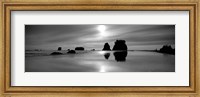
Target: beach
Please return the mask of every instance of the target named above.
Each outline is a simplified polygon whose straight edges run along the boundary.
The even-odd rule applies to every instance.
[[[150,51],[128,51],[124,52],[118,51],[86,51],[88,50],[82,51],[75,51],[78,53],[74,54],[68,54],[66,50],[60,51],[64,54],[60,55],[49,55],[54,51],[52,50],[47,50],[45,51],[26,51],[25,62],[25,72],[175,72],[175,55],[161,53]]]

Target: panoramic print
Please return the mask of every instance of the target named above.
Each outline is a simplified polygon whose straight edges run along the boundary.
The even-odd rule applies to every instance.
[[[110,24],[90,24],[80,25],[25,25],[25,72],[175,72],[175,25],[152,25]]]

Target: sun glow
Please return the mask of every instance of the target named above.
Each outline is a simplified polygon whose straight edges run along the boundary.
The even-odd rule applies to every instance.
[[[99,25],[97,29],[98,29],[100,33],[98,34],[102,37],[108,36],[107,35],[106,30],[106,26],[104,25]]]
[[[106,30],[106,29],[105,25],[99,25],[98,28],[99,31],[102,32]]]
[[[103,55],[107,52],[105,51],[99,51],[98,53],[102,55]]]

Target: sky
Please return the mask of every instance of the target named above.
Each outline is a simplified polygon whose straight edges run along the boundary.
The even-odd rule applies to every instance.
[[[93,25],[25,25],[25,49],[28,50],[40,49],[45,50],[57,50],[58,47],[62,47],[63,50],[71,49],[75,49],[75,47],[83,47],[87,50],[95,49],[98,50],[102,50],[105,43],[108,42],[111,48],[112,49],[116,40],[125,40],[128,47],[128,50],[152,50],[159,49],[164,45],[172,45],[173,49],[175,46],[175,25],[119,25],[111,24],[107,25],[101,24],[95,24]]]

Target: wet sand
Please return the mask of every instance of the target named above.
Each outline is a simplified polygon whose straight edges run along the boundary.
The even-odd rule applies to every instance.
[[[65,54],[61,55],[51,55],[49,54],[53,51],[36,51],[32,52],[26,53],[25,62],[25,72],[175,72],[175,56],[173,55],[147,51],[131,51],[125,52],[105,51],[81,51],[76,54],[67,54],[66,51],[61,51]]]

